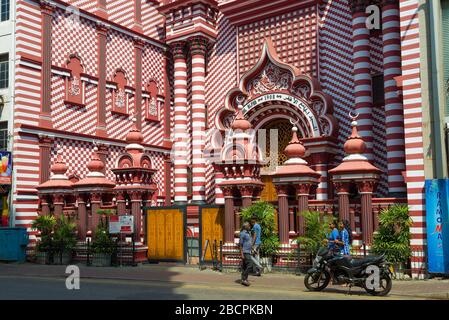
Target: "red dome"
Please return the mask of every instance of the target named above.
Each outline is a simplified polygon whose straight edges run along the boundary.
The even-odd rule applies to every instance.
[[[55,174],[62,175],[66,173],[68,169],[67,165],[65,163],[62,159],[62,150],[58,150],[57,154],[57,158],[54,164],[50,167],[52,173]]]
[[[294,158],[302,158],[305,154],[305,148],[301,142],[299,140],[297,134],[297,130],[299,130],[295,127],[293,127],[292,130],[293,132],[292,139],[284,150],[284,153],[289,159]]]
[[[133,118],[133,126],[129,133],[128,133],[126,137],[126,141],[130,144],[140,144],[143,142],[144,138],[142,134],[138,128],[137,130],[136,124],[136,120],[137,119]]]
[[[92,157],[88,164],[87,163],[87,168],[88,168],[90,172],[100,172],[104,169],[105,165],[104,164],[99,157],[97,152],[98,150],[98,148],[96,146],[93,150]]]
[[[357,121],[353,120],[351,124],[352,124],[352,133],[351,135],[345,143],[344,146],[344,151],[348,154],[362,154],[364,153],[366,149],[366,145],[362,138],[358,135],[357,126]]]
[[[247,120],[245,118],[242,112],[242,107],[240,104],[238,108],[237,114],[231,126],[232,129],[235,130],[240,130],[245,131],[252,128],[252,127],[251,123]]]

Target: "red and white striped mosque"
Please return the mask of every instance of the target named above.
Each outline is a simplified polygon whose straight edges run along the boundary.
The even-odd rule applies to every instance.
[[[29,227],[38,214],[72,215],[78,220],[80,240],[90,235],[99,221],[98,208],[115,208],[118,214],[133,215],[136,229],[133,239],[145,249],[145,258],[160,260],[185,260],[189,239],[198,239],[201,248],[206,239],[220,239],[231,252],[235,249],[235,231],[239,229],[239,210],[258,199],[272,202],[277,209],[279,237],[284,248],[304,230],[304,222],[298,212],[308,209],[350,220],[358,243],[371,244],[380,210],[395,203],[408,203],[413,222],[411,243],[416,253],[423,250],[425,235],[424,227],[422,150],[416,143],[421,137],[421,113],[415,112],[420,103],[419,21],[413,13],[418,9],[418,0],[273,0],[174,0],[17,0],[16,61],[13,151],[14,171],[12,225]],[[377,4],[383,22],[378,28],[368,28],[366,6]],[[416,275],[425,267],[423,258],[414,257],[411,265]],[[30,228],[31,240],[36,240],[36,232]]]

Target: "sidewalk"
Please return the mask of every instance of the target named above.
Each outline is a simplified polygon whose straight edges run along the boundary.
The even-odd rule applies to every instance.
[[[79,265],[81,278],[137,281],[149,281],[177,283],[220,285],[220,287],[237,286],[236,282],[239,278],[239,274],[235,273],[220,273],[208,269],[200,271],[198,267],[184,266],[173,264],[146,264],[138,267],[88,267],[84,265]],[[438,299],[449,299],[449,280],[406,280],[402,281],[394,281],[391,295],[406,297],[414,297]],[[23,264],[6,264],[0,263],[0,275],[7,276],[47,277],[54,278],[66,277],[65,270],[65,266],[39,265],[27,263]],[[303,277],[290,274],[278,274],[266,274],[255,280],[258,288],[273,288],[275,283],[277,289],[294,290],[306,291],[303,282]]]

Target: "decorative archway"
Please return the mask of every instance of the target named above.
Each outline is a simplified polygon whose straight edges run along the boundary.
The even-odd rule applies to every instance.
[[[224,108],[217,113],[216,126],[223,130],[228,129],[234,115],[239,101],[243,106],[243,113],[256,130],[261,127],[268,117],[279,115],[279,117],[295,119],[303,137],[308,138],[315,138],[336,136],[338,129],[337,121],[332,114],[333,110],[332,99],[322,91],[317,80],[306,74],[301,74],[299,70],[293,66],[280,61],[270,38],[266,38],[259,60],[253,67],[242,76],[238,86],[230,90],[226,96]]]

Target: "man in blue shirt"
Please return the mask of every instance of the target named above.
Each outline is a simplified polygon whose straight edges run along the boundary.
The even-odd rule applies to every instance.
[[[250,232],[251,227],[248,222],[244,222],[240,234],[240,240],[239,244],[242,262],[241,284],[245,286],[249,286],[250,285],[248,281],[248,276],[250,272],[253,268],[253,262],[251,257],[252,245],[252,238]]]
[[[261,233],[261,227],[257,222],[257,217],[253,216],[251,220],[253,239],[253,256],[255,261],[254,266],[254,270],[255,276],[261,276],[261,272],[262,268],[260,264],[260,255]]]
[[[329,226],[331,230],[330,234],[328,234],[327,238],[328,244],[327,242],[328,248],[332,251],[334,251],[336,249],[338,249],[337,243],[338,243],[339,236],[339,232],[337,228],[337,225],[335,221],[334,221],[330,223]]]

